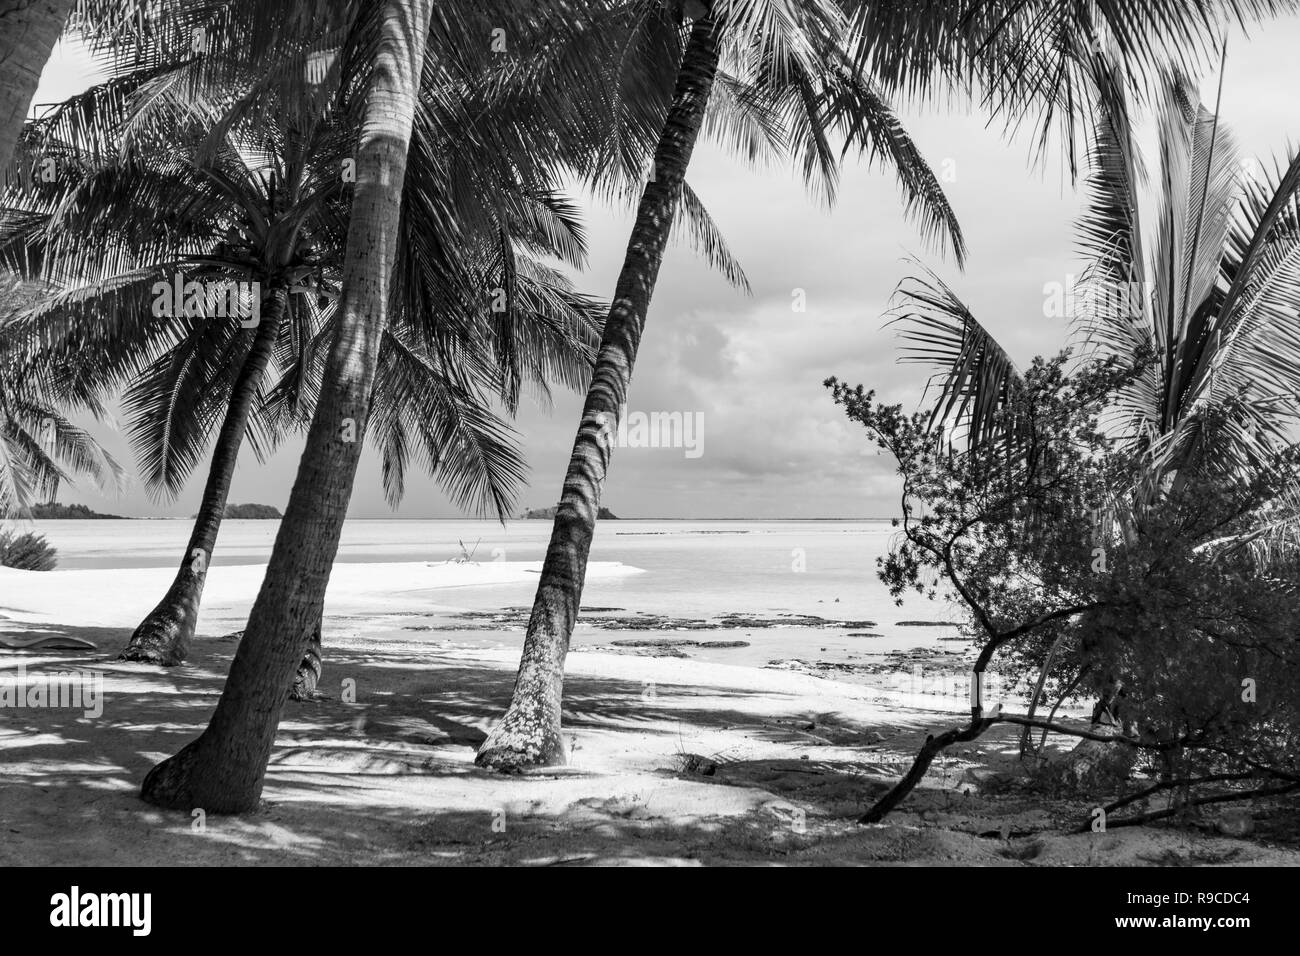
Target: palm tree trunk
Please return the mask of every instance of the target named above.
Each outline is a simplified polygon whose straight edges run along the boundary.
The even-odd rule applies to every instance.
[[[293,678],[289,699],[300,702],[311,700],[316,696],[316,690],[323,670],[322,647],[322,621],[318,618],[306,650]]]
[[[370,403],[396,246],[406,163],[433,0],[389,0],[380,13],[379,40],[357,149],[356,178],[343,272],[339,327],[329,353],[319,399],[295,481],[265,577],[231,667],[221,699],[204,734],[147,774],[140,793],[144,800],[165,807],[223,813],[246,813],[258,805],[267,765],[294,674],[304,656],[323,607],[324,596],[350,498]]]
[[[75,0],[0,0],[0,170],[7,170],[38,86],[44,68],[75,4]]]
[[[672,226],[680,191],[711,92],[719,58],[719,22],[712,14],[695,22],[678,74],[676,89],[655,154],[655,174],[641,198],[574,444],[524,644],[521,662],[509,709],[477,753],[477,764],[509,772],[528,766],[562,764],[566,756],[560,731],[564,662],[580,602],[601,493],[612,451],[611,438],[627,393],[650,301]]]
[[[164,597],[136,629],[119,659],[173,666],[182,663],[194,634],[207,572],[223,517],[236,464],[260,385],[272,355],[287,297],[283,289],[273,289],[263,302],[260,322],[237,378],[215,446],[197,518],[176,575]]]

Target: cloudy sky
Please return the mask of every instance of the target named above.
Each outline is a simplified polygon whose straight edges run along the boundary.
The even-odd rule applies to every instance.
[[[1044,317],[1044,287],[1079,272],[1070,226],[1078,207],[1077,192],[1055,161],[1031,170],[1029,141],[1007,137],[974,114],[932,109],[901,111],[908,129],[944,183],[964,230],[970,254],[964,273],[922,242],[904,215],[890,171],[848,165],[833,210],[807,191],[787,169],[747,170],[712,145],[698,148],[688,178],[719,224],[753,284],[749,298],[734,289],[681,245],[671,250],[660,275],[630,394],[629,411],[702,414],[702,454],[689,458],[681,448],[620,448],[615,454],[603,502],[621,517],[827,518],[889,516],[897,512],[897,484],[890,461],[874,453],[863,430],[845,419],[821,383],[829,375],[876,389],[885,399],[916,405],[926,376],[918,366],[898,366],[895,333],[883,327],[894,287],[914,266],[905,260],[914,254],[938,270],[1019,362],[1061,348],[1068,334],[1063,320]],[[1288,20],[1230,41],[1221,116],[1236,132],[1243,156],[1275,157],[1300,138],[1296,91],[1300,86],[1300,20]],[[580,396],[556,393],[553,409],[526,408],[519,419],[532,479],[519,504],[538,508],[557,500],[581,405]],[[632,210],[587,201],[591,265],[577,280],[584,291],[603,297],[611,295],[631,224]],[[64,491],[59,498],[123,515],[190,515],[197,507],[204,472],[199,471],[176,501],[153,501],[136,481],[122,494],[105,497],[88,485]],[[231,500],[285,505],[302,443],[289,441],[266,466],[246,455],[235,477]],[[65,46],[46,69],[36,102],[54,102],[94,81],[93,63]],[[399,518],[456,517],[457,513],[430,479],[411,474]],[[394,516],[383,498],[376,459],[364,456],[349,514],[360,519]],[[134,463],[128,446],[109,429],[96,431],[119,460]],[[1202,95],[1212,104],[1218,73],[1205,76]],[[791,308],[797,288],[806,296],[806,312]]]

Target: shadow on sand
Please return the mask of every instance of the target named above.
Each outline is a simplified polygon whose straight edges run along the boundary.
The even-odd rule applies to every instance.
[[[701,684],[660,684],[652,696],[641,681],[585,676],[567,678],[565,724],[576,745],[570,766],[505,778],[473,767],[473,753],[507,703],[514,681],[514,660],[467,655],[436,643],[379,642],[328,635],[321,698],[286,708],[259,812],[235,818],[158,811],[138,800],[138,785],[149,768],[203,731],[237,646],[232,640],[200,636],[189,664],[171,669],[115,661],[129,628],[47,628],[97,643],[95,653],[0,654],[0,681],[16,681],[21,662],[28,676],[87,671],[102,680],[102,715],[71,708],[0,708],[0,864],[256,864],[423,863],[565,865],[626,862],[931,863],[1118,862],[1136,857],[1128,834],[1087,849],[1084,835],[1057,848],[978,835],[1052,823],[1030,807],[1015,806],[1012,823],[973,803],[964,775],[979,755],[958,753],[938,765],[939,782],[884,827],[858,828],[854,818],[901,773],[928,728],[947,725],[951,715],[891,709],[889,723],[862,724],[835,713],[800,713],[807,700]],[[992,749],[1010,745],[991,734]]]

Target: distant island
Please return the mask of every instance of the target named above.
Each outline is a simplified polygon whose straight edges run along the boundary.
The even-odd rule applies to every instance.
[[[77,504],[64,504],[56,502],[49,502],[30,505],[30,517],[34,519],[120,519],[122,516],[94,512],[85,505]]]
[[[556,515],[557,511],[557,507],[553,506],[548,508],[536,509],[529,509],[524,512],[522,516],[523,519],[553,519]],[[598,508],[598,519],[609,520],[618,520],[617,516],[613,514],[610,510],[602,506]]]
[[[250,504],[227,504],[224,513],[224,519],[279,519],[283,517],[280,511],[273,506],[248,503]],[[191,519],[196,519],[198,515],[191,515]]]
[[[282,513],[275,507],[267,505],[250,503],[248,504],[227,504],[224,515],[224,519],[279,519],[283,517]]]

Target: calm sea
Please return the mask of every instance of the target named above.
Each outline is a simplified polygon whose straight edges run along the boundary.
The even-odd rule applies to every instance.
[[[929,646],[956,633],[952,626],[898,626],[905,620],[958,621],[960,615],[950,606],[915,598],[898,608],[875,576],[876,559],[885,553],[895,532],[888,521],[601,521],[591,560],[616,561],[645,570],[643,574],[591,582],[584,591],[583,606],[706,620],[730,613],[774,618],[783,615],[814,615],[834,621],[870,622],[847,628],[749,628],[709,631],[600,631],[575,637],[577,645],[628,639],[679,636],[702,640],[748,640],[752,647],[690,654],[738,663],[761,664],[775,658],[859,659],[889,651]],[[542,561],[551,528],[550,520],[513,521],[505,527],[495,522],[443,520],[349,520],[344,527],[338,562],[444,561],[460,556],[462,544],[477,560]],[[179,560],[191,527],[187,520],[35,521],[36,528],[59,549],[59,568],[171,567]],[[279,522],[234,520],[223,523],[213,564],[259,564],[269,557]],[[533,584],[457,588],[446,602],[471,611],[532,604]]]

